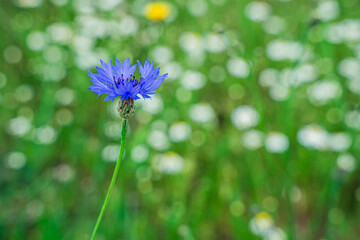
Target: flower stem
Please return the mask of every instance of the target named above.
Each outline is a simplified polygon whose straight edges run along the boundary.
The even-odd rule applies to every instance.
[[[94,240],[101,221],[104,213],[107,207],[115,182],[120,168],[121,162],[123,156],[125,143],[127,128],[127,119],[123,119],[122,121],[121,140],[120,151],[119,155],[113,174],[110,185],[109,186],[107,194],[103,204],[95,226],[94,228],[90,240]]]

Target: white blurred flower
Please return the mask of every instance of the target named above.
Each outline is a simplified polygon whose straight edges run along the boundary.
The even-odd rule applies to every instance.
[[[72,123],[74,119],[74,115],[72,111],[66,108],[59,108],[55,113],[55,119],[58,124],[64,126],[66,126]]]
[[[86,36],[80,35],[75,35],[72,40],[72,47],[74,51],[78,53],[90,51],[94,46],[94,39]]]
[[[268,19],[268,18],[271,14],[271,6],[265,2],[261,1],[252,1],[248,3],[245,8],[245,13],[247,17],[253,21],[258,22],[262,22]]]
[[[239,78],[245,78],[249,76],[250,70],[249,64],[243,59],[238,57],[232,57],[227,63],[227,69],[231,75],[232,75]]]
[[[6,129],[9,134],[12,135],[20,137],[24,136],[27,132],[28,133],[31,128],[31,124],[29,119],[25,117],[21,116],[19,116],[19,117],[11,119],[8,123]]]
[[[149,134],[147,140],[148,144],[153,148],[160,151],[166,150],[170,145],[167,135],[162,131],[158,130],[152,130]]]
[[[61,182],[68,182],[74,179],[75,175],[75,171],[73,167],[67,164],[60,164],[60,165],[53,169],[53,170],[52,174],[54,179]]]
[[[191,106],[189,112],[190,117],[193,121],[201,123],[205,123],[210,121],[214,119],[215,117],[215,113],[213,109],[210,104],[204,103],[200,103]]]
[[[116,8],[119,4],[123,2],[123,0],[96,0],[96,2],[95,2],[97,7],[103,11],[110,11],[115,9],[113,8]]]
[[[188,11],[194,16],[199,17],[205,15],[208,9],[208,5],[206,1],[204,0],[191,0],[193,1],[188,1],[187,8],[188,6]]]
[[[271,132],[273,133],[269,133],[265,140],[265,147],[267,150],[268,151],[274,153],[280,153],[284,152],[288,149],[289,145],[289,141],[287,136],[282,133],[278,132]]]
[[[52,127],[47,125],[45,125],[35,129],[34,134],[34,140],[36,143],[46,145],[51,144],[55,142],[57,138],[57,134],[56,130]]]
[[[286,68],[285,68],[281,70],[280,74],[280,78],[279,82],[283,85],[286,86],[290,86],[295,87],[299,85],[298,83],[297,85],[297,78],[296,69]]]
[[[311,86],[307,89],[307,94],[311,102],[316,105],[322,105],[326,104],[331,101],[340,97],[342,93],[342,88],[340,84],[336,81],[330,80],[323,80],[317,82]]]
[[[214,33],[210,33],[206,35],[204,39],[205,43],[205,47],[209,52],[218,53],[223,51],[226,49],[228,42],[226,36],[222,34]]]
[[[258,113],[253,107],[244,105],[237,108],[233,111],[231,115],[231,119],[236,128],[240,129],[241,130],[253,127],[257,125],[260,117]]]
[[[324,35],[327,41],[331,42],[336,44],[344,42],[355,42],[360,41],[360,20],[358,19],[346,19],[342,21],[337,23],[330,24],[326,29]]]
[[[347,85],[348,89],[353,93],[359,95],[360,95],[360,76],[359,78],[348,80]]]
[[[180,36],[179,41],[180,47],[189,54],[192,55],[199,55],[203,53],[204,51],[203,39],[201,35],[197,33],[193,32],[185,32]]]
[[[138,30],[139,26],[138,22],[136,18],[131,16],[124,16],[119,23],[119,27],[118,30],[121,35],[126,36],[132,36],[136,34]],[[114,29],[115,31],[117,30],[115,29]]]
[[[355,79],[360,77],[360,62],[358,59],[349,57],[344,59],[339,63],[338,68],[339,74],[348,79]]]
[[[43,214],[44,210],[44,204],[42,201],[38,200],[32,200],[26,204],[26,206],[23,210],[24,214],[25,212],[27,216],[27,219],[31,219],[31,221],[40,219]]]
[[[99,53],[84,51],[86,52],[78,52],[77,56],[76,54],[75,62],[76,66],[80,68],[80,69],[84,69],[84,70],[94,66],[98,65],[99,59],[101,57]]]
[[[108,35],[109,31],[109,26],[107,22],[103,19],[95,16],[87,15],[80,15],[75,18],[76,25],[79,30],[78,33],[84,36],[96,38],[102,38]],[[126,18],[123,22],[122,28],[119,30],[123,32],[127,33],[128,29],[126,29],[126,20],[127,22]],[[131,29],[133,28],[128,28]]]
[[[28,85],[24,84],[19,86],[18,86],[15,91],[15,95],[16,99],[20,102],[27,102],[31,100],[34,96],[34,91],[32,87]]]
[[[338,168],[346,172],[353,172],[356,168],[357,162],[354,156],[348,153],[344,153],[340,155],[339,156],[337,159],[337,164]]]
[[[183,69],[181,64],[177,62],[169,62],[164,65],[162,69],[164,73],[169,73],[169,74],[166,79],[166,81],[172,81],[180,77],[183,72]]]
[[[272,228],[267,234],[265,238],[265,240],[286,240],[287,238],[283,230],[279,228]]]
[[[46,47],[43,51],[43,56],[46,61],[50,63],[54,63],[61,62],[63,59],[63,55],[64,55],[62,51],[59,47],[55,45],[53,45]]]
[[[259,148],[263,145],[264,138],[263,133],[257,130],[249,130],[245,132],[244,132],[242,136],[242,145],[246,148],[250,150],[255,150]]]
[[[42,75],[44,81],[56,82],[61,80],[65,78],[66,74],[66,68],[64,64],[62,63],[49,63],[45,65],[44,64],[42,71]]]
[[[16,64],[20,62],[22,60],[23,56],[22,50],[18,47],[14,45],[9,45],[11,46],[6,47],[3,53],[3,56],[6,61],[11,64]]]
[[[105,146],[102,151],[101,153],[102,157],[105,161],[110,161],[114,162],[118,160],[119,153],[120,149],[120,145],[114,144],[110,144],[106,146]]]
[[[353,42],[357,42],[360,41],[360,20],[358,19],[347,19],[340,22],[339,30],[340,28],[340,36],[342,37],[343,41]]]
[[[131,152],[131,158],[136,162],[140,163],[146,161],[149,155],[149,149],[144,145],[138,145],[134,147]]]
[[[333,23],[328,25],[324,32],[324,38],[329,42],[334,44],[338,44],[344,41],[344,39],[342,39],[341,32],[341,28],[340,24],[338,25],[337,23]]]
[[[157,120],[156,120],[151,123],[150,129],[153,130],[158,130],[166,132],[166,131],[168,127],[168,126],[167,122],[161,119]]]
[[[204,87],[206,83],[206,78],[202,73],[190,70],[189,70],[185,72],[181,80],[181,83],[184,88],[190,90],[196,90],[200,89]]]
[[[156,63],[160,64],[164,64],[171,61],[173,58],[173,52],[169,47],[165,46],[156,46],[153,50],[152,48],[151,54],[150,52],[152,58],[153,58]]]
[[[13,2],[17,7],[26,8],[34,8],[40,6],[42,4],[43,0],[14,0]]]
[[[47,43],[47,41],[46,37],[44,33],[39,31],[33,31],[27,35],[26,42],[28,48],[34,51],[38,51],[43,50]]]
[[[183,170],[184,166],[184,161],[182,157],[178,154],[174,152],[168,152],[164,154],[161,154],[158,158],[154,158],[153,160],[153,164],[154,168],[160,172],[167,174],[175,174],[179,173]]]
[[[298,131],[297,135],[297,139],[301,145],[306,146],[304,147],[320,150],[326,150],[327,148],[327,144],[329,136],[328,132],[324,129],[321,127],[317,125],[306,125]]]
[[[107,122],[104,126],[104,132],[107,137],[111,139],[119,139],[121,136],[121,126],[120,122],[116,121],[110,121],[112,122]]]
[[[74,0],[73,3],[74,8],[77,12],[86,14],[93,13],[95,10],[93,6],[93,1],[91,0]]]
[[[351,137],[348,134],[340,132],[341,133],[338,133],[330,134],[328,140],[328,147],[332,150],[338,152],[342,152],[347,150],[350,148],[352,141]]]
[[[258,212],[255,217],[250,220],[250,224],[249,225],[251,232],[258,236],[260,236],[265,240],[285,240],[287,239],[285,234],[282,229],[279,228],[275,226],[273,219],[267,212]]]
[[[297,42],[278,39],[272,41],[267,45],[266,50],[267,56],[271,59],[275,61],[290,60],[294,60],[299,59],[302,55],[304,50],[304,46]]]
[[[87,34],[94,37],[98,36],[99,37],[103,37],[107,35],[111,35],[112,37],[117,39],[123,37],[132,36],[136,34],[138,32],[139,26],[137,19],[131,16],[127,15],[126,15],[122,17],[120,21],[114,20],[110,20],[106,21],[103,19],[95,19],[97,18],[92,19],[92,24],[94,24],[94,27],[98,25],[102,25],[104,29],[101,30],[100,35],[91,34]]]
[[[267,19],[267,20],[263,22],[263,25],[264,31],[268,33],[269,34],[276,35],[281,33],[285,30],[286,26],[286,23],[284,19],[280,17],[276,16],[272,16]]]
[[[139,104],[142,108],[145,111],[151,114],[156,114],[160,113],[163,109],[163,102],[160,96],[156,94],[151,96],[151,100],[147,99],[141,99],[137,100],[137,104]]]
[[[250,224],[249,222],[251,232],[259,236],[263,236],[265,237],[269,231],[273,228],[274,224],[273,218],[266,212],[258,212],[255,217],[250,220]]]
[[[318,75],[318,71],[315,65],[307,63],[304,63],[299,66],[294,70],[295,72],[296,81],[295,84],[297,86],[303,83],[315,81],[316,80]]]
[[[6,159],[7,161],[6,163],[9,168],[15,169],[19,169],[25,166],[26,162],[26,156],[24,153],[20,152],[11,152],[7,155]]]
[[[74,91],[70,88],[69,88],[63,87],[65,88],[61,88],[56,91],[55,96],[56,101],[61,105],[62,105],[66,106],[71,104],[73,101],[75,97]]]
[[[288,99],[290,95],[290,88],[286,85],[279,83],[271,86],[270,89],[269,93],[270,97],[276,101],[284,101]]]
[[[338,17],[339,13],[339,7],[337,2],[332,0],[327,0],[325,1],[321,1],[315,10],[316,16],[318,18],[323,21],[329,21],[334,19]]]
[[[51,40],[58,43],[65,44],[69,43],[73,35],[73,31],[70,27],[70,26],[64,23],[54,23],[47,28],[47,32]]]
[[[269,69],[264,69],[264,70],[260,72],[259,77],[259,84],[264,87],[270,87],[274,85],[279,81],[280,75],[278,70],[271,68],[267,68]]]
[[[169,129],[169,135],[170,139],[174,142],[179,142],[184,141],[190,137],[191,133],[191,129],[190,125],[184,122],[176,122],[172,124]]]
[[[345,116],[345,123],[348,127],[360,130],[360,112],[356,110],[352,110],[352,111],[347,112]]]

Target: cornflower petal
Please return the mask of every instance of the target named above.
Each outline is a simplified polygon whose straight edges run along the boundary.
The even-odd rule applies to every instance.
[[[150,65],[149,62],[148,58],[147,58],[144,64],[144,65],[143,67],[141,63],[138,59],[137,61],[139,68],[140,73],[142,77],[142,78],[146,79],[151,72],[152,72],[153,66],[153,61]]]

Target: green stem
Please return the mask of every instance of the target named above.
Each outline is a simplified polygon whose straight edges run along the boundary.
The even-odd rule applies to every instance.
[[[127,127],[127,119],[123,119],[122,122],[121,139],[121,143],[119,156],[114,171],[108,191],[105,200],[103,204],[95,226],[94,228],[90,240],[94,240],[101,221],[104,213],[107,207],[113,188],[120,168],[121,162],[123,156],[125,143]]]

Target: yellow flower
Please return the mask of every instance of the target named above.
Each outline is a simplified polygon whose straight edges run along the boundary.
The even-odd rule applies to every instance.
[[[171,12],[171,7],[169,3],[165,2],[153,2],[146,5],[144,13],[145,13],[146,18],[147,18],[154,21],[160,21],[164,20],[168,18]]]

